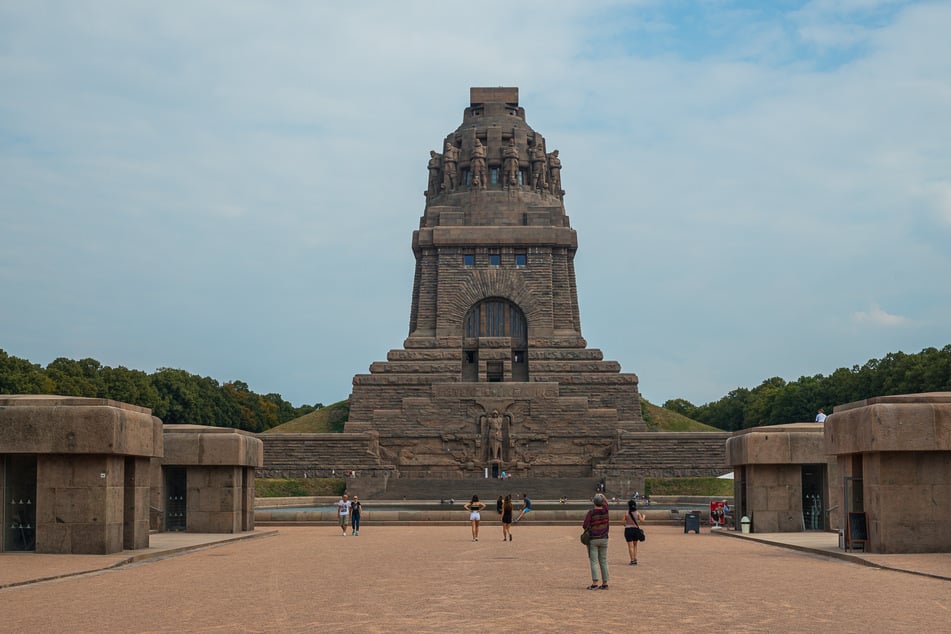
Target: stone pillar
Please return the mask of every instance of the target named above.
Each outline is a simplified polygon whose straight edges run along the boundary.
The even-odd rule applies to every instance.
[[[185,530],[189,532],[234,533],[253,529],[254,468],[263,467],[263,443],[251,433],[229,428],[210,427],[190,425],[165,425],[165,456],[162,467],[185,467],[187,481]],[[162,507],[166,496],[161,495]]]
[[[845,503],[844,511],[865,512],[867,516],[868,550],[875,553],[951,552],[951,533],[948,514],[951,507],[951,392],[878,397],[840,406],[825,421],[825,439],[830,452],[837,458],[843,476],[861,478],[859,492]],[[844,490],[841,481],[835,485]]]
[[[0,396],[0,454],[31,454],[36,456],[36,530],[35,551],[41,553],[108,554],[148,545],[148,506],[145,491],[149,486],[148,459],[161,453],[161,446],[156,446],[156,420],[148,409],[104,399],[80,398],[45,395]]]

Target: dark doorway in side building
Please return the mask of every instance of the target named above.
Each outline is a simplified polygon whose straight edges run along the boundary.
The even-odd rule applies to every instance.
[[[824,465],[812,464],[814,465],[802,465],[801,473],[803,529],[807,531],[813,530],[818,531],[825,530],[824,511],[825,506],[824,491],[825,478],[824,477],[825,469]]]
[[[3,484],[2,507],[0,511],[0,521],[2,521],[2,540],[0,552],[35,551],[36,522],[37,459],[35,455],[10,454],[5,456],[0,455],[0,480]]]
[[[165,467],[165,531],[185,531],[187,524],[186,510],[187,506],[187,473],[185,467]]]

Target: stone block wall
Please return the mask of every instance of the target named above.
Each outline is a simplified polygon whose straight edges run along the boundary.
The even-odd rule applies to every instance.
[[[850,511],[864,511],[867,515],[869,550],[876,553],[951,552],[951,532],[948,528],[947,510],[951,507],[951,392],[878,397],[837,407],[825,422],[825,438],[829,452],[835,456],[842,476],[860,479],[858,499],[848,500],[845,508]]]
[[[256,469],[264,465],[264,445],[255,435],[235,429],[187,425],[166,425],[164,429],[165,455],[159,467],[153,464],[153,471],[176,467],[185,469],[186,495],[185,531],[192,532],[229,533],[253,530],[254,473]],[[152,494],[156,507],[164,512],[167,502],[161,491],[165,480],[159,473],[152,478],[162,485],[156,484]]]
[[[156,446],[158,422],[148,409],[108,400],[50,395],[0,396],[0,454],[27,454],[36,456],[35,529],[35,551],[43,553],[105,554],[148,546],[148,500],[145,492],[149,479],[147,464],[152,457],[161,455],[161,445]]]

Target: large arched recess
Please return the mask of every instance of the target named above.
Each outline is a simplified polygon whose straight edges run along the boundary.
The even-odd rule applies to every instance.
[[[484,380],[491,382],[511,381],[520,382],[528,382],[528,361],[527,357],[528,337],[528,324],[525,315],[519,306],[505,298],[491,297],[482,300],[471,306],[463,320],[463,381],[479,381],[479,340],[484,337],[509,337],[511,346],[510,354],[511,368],[510,372],[506,372],[506,365],[502,360],[495,358],[486,360]]]

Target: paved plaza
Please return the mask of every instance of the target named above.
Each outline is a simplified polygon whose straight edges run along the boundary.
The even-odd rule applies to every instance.
[[[520,632],[721,631],[789,632],[948,631],[951,614],[951,554],[862,556],[851,560],[837,558],[833,534],[739,535],[686,534],[677,526],[645,526],[649,538],[641,547],[638,566],[630,567],[619,527],[612,528],[610,589],[591,591],[587,558],[575,527],[516,524],[513,542],[502,542],[500,526],[491,522],[483,525],[479,542],[472,542],[468,526],[364,526],[359,537],[342,537],[335,526],[301,526],[260,529],[252,536],[156,534],[148,551],[111,556],[0,554],[0,630],[7,632]],[[802,551],[754,540],[779,541]]]

